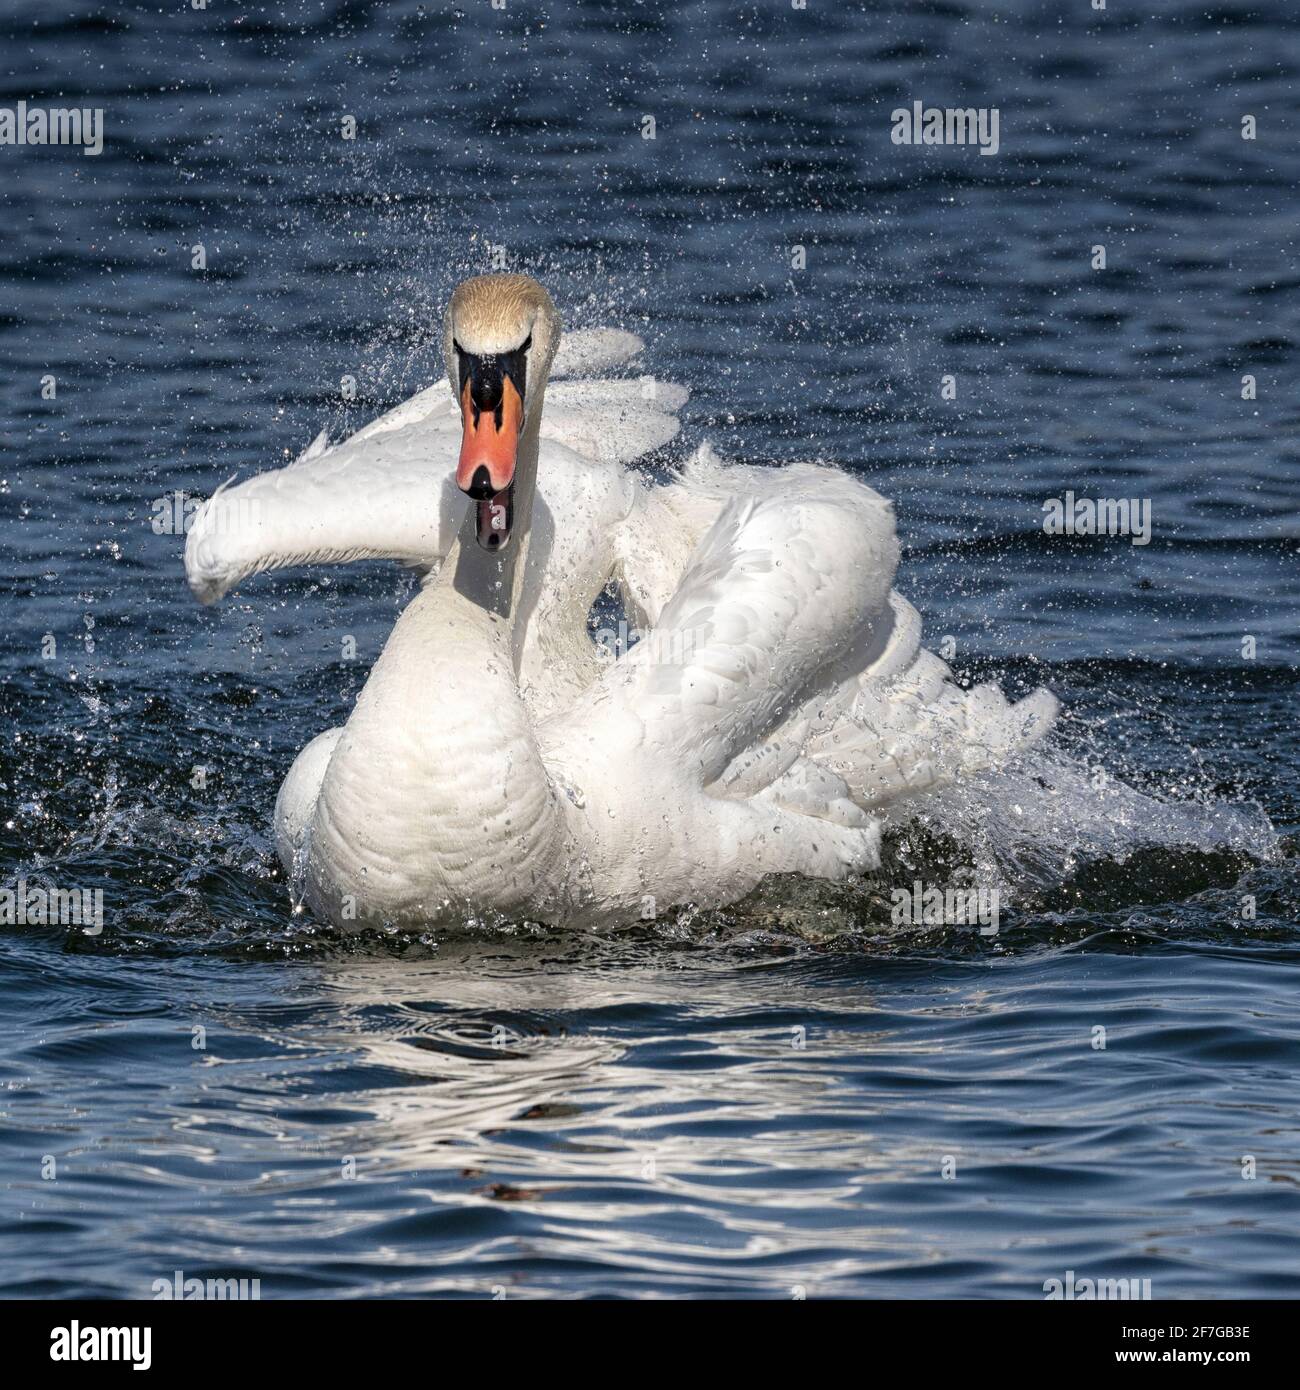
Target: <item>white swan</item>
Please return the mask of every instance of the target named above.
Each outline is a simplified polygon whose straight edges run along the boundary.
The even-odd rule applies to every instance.
[[[429,388],[333,449],[320,438],[295,465],[220,491],[194,520],[184,557],[192,589],[210,603],[251,572],[289,564],[384,555],[427,568],[424,584],[399,619],[344,728],[322,733],[299,754],[276,800],[277,846],[313,912],[339,925],[435,923],[487,917],[597,926],[644,918],[686,902],[710,907],[738,900],[772,871],[838,879],[878,865],[881,807],[1012,755],[1050,727],[1057,702],[1043,689],[1012,707],[994,686],[960,691],[939,659],[920,649],[917,612],[890,589],[899,555],[890,504],[843,471],[808,464],[775,469],[724,467],[703,452],[668,487],[649,487],[622,465],[675,435],[681,388],[624,381],[564,381],[548,389],[548,378],[618,365],[641,348],[632,336],[601,330],[560,341],[559,316],[542,286],[523,276],[483,276],[460,285],[446,312],[445,351],[456,385]],[[618,660],[601,661],[586,628],[592,602],[612,577],[646,637]]]

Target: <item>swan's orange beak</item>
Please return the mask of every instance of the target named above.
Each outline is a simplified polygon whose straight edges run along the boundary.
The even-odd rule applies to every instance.
[[[519,437],[523,418],[523,400],[511,379],[503,374],[500,378],[500,393],[494,403],[475,397],[474,382],[467,374],[461,393],[463,435],[456,476],[457,485],[477,503],[476,534],[480,547],[499,551],[508,543],[513,517],[513,486]]]
[[[513,490],[520,437],[524,419],[524,394],[531,334],[520,348],[501,354],[476,354],[467,352],[452,338],[458,367],[459,395],[463,425],[462,443],[456,474],[457,485],[476,503],[476,537],[481,548],[500,551],[508,544],[513,520]]]
[[[500,395],[494,406],[474,401],[474,382],[468,376],[461,391],[463,434],[456,479],[461,490],[477,500],[488,494],[503,491],[513,483],[518,442],[523,418],[523,401],[510,377],[502,376],[500,384]]]

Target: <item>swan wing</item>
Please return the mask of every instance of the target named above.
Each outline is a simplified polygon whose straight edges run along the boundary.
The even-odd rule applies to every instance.
[[[621,747],[674,761],[701,788],[715,783],[739,754],[767,737],[819,688],[836,653],[868,644],[879,613],[885,612],[898,555],[892,511],[885,499],[840,471],[805,464],[776,471],[762,492],[729,497],[688,561],[680,582],[647,636],[604,673],[566,718],[572,737],[617,751]]]
[[[855,803],[874,812],[984,769],[997,768],[1042,739],[1053,725],[1060,702],[1042,687],[1017,702],[1010,702],[995,684],[982,684],[967,690],[956,683],[944,661],[918,645],[900,669],[861,676],[848,683],[837,709],[822,719],[803,744],[802,755],[845,782]],[[894,604],[901,624],[919,636],[920,621],[911,605],[895,595]]]
[[[801,470],[813,469],[813,481],[829,476],[827,470],[811,465],[774,466],[731,463],[721,459],[707,443],[674,469],[662,486],[644,478],[630,510],[614,536],[615,572],[631,617],[642,627],[654,627],[678,589],[700,543],[718,518],[724,506],[731,498],[779,496]]]
[[[921,619],[913,606],[890,589],[897,557],[892,511],[885,501],[841,472],[807,464],[780,469],[726,466],[704,450],[687,465],[675,484],[639,496],[620,532],[618,563],[626,594],[655,626],[622,675],[625,706],[669,739],[680,736],[713,796],[753,799],[849,826],[891,804],[982,769],[1000,765],[1043,737],[1053,723],[1058,703],[1046,689],[1013,704],[992,684],[963,690],[940,659],[921,647]],[[685,562],[680,553],[703,525],[705,533]],[[840,526],[848,520],[857,535],[846,538]]]
[[[313,446],[295,463],[234,485],[223,485],[195,516],[185,544],[185,570],[192,592],[205,604],[214,603],[248,576],[268,570],[306,564],[344,563],[367,558],[387,558],[414,565],[433,565],[448,552],[468,503],[454,484],[454,467],[459,441],[455,420],[446,427],[429,418],[390,431],[351,439],[332,448]]]
[[[547,387],[541,430],[542,437],[565,445],[583,456],[599,462],[625,464],[654,451],[673,439],[681,429],[677,414],[689,395],[686,388],[645,378],[643,383],[632,379],[560,381]]]
[[[202,603],[215,603],[244,579],[259,572],[292,566],[384,558],[419,567],[435,567],[450,549],[468,504],[453,483],[461,426],[458,408],[446,379],[423,390],[332,447],[320,434],[294,463],[235,485],[224,484],[194,517],[187,539],[184,562],[190,587]],[[565,513],[570,492],[587,493],[590,477],[572,478],[574,456],[610,470],[661,446],[678,432],[677,411],[686,398],[685,389],[648,380],[560,380],[548,387],[540,431],[542,443],[561,446],[543,454],[538,490],[552,496],[557,514]],[[593,328],[564,336],[552,371],[566,376],[621,366],[642,350],[641,339],[619,330]],[[630,502],[614,514],[589,517],[587,525],[607,527],[608,543],[597,548],[604,554],[613,542],[613,529],[626,515]],[[610,484],[609,496],[630,496],[625,486]],[[596,585],[597,592],[610,573],[607,567]]]
[[[553,380],[580,377],[594,377],[628,364],[644,351],[644,341],[633,333],[609,327],[564,331],[549,374]]]

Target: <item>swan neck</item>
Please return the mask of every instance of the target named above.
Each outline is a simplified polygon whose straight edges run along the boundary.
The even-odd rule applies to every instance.
[[[455,591],[486,612],[505,621],[512,632],[523,600],[523,585],[534,507],[542,410],[545,381],[539,382],[517,450],[514,479],[513,520],[509,542],[504,550],[488,551],[477,543],[475,508],[468,508],[443,572],[451,575]]]

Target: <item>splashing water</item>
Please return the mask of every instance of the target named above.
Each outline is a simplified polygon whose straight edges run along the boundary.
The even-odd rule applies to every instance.
[[[1141,851],[1159,849],[1208,854],[1226,853],[1266,863],[1277,860],[1278,836],[1263,809],[1219,802],[1203,791],[1198,799],[1174,799],[1139,791],[1104,773],[1097,763],[1048,744],[1035,749],[1007,770],[990,771],[939,790],[921,803],[898,808],[888,821],[903,837],[909,832],[956,840],[971,857],[975,880],[1008,889],[1049,888],[1089,864],[1107,860],[1120,867]]]

